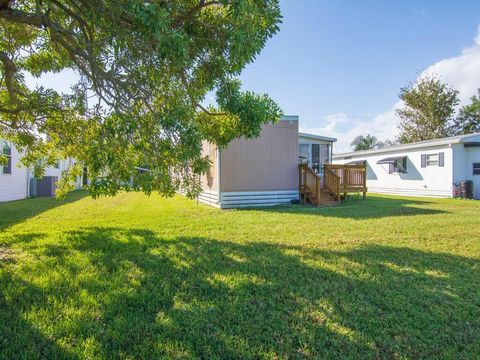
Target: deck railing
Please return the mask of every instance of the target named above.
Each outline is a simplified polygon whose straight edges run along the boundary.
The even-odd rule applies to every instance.
[[[349,192],[362,192],[364,197],[365,197],[367,191],[366,182],[366,165],[357,165],[359,164],[351,165],[325,164],[324,169],[325,173],[330,171],[339,177],[339,182],[340,192],[345,194]]]
[[[321,177],[312,169],[306,164],[299,164],[299,182],[300,192],[304,197],[304,198],[308,197],[311,202],[315,205],[319,205],[321,201],[321,188],[322,186],[321,181]]]

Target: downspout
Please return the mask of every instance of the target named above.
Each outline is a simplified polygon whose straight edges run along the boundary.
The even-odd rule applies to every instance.
[[[217,144],[217,164],[216,169],[218,193],[218,200],[220,208],[222,207],[222,202],[221,183],[221,151],[219,146]]]
[[[30,170],[27,166],[26,171],[26,198],[32,197],[30,195]]]

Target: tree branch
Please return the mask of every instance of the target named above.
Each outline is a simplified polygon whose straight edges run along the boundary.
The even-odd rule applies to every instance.
[[[214,5],[220,5],[220,1],[211,0],[213,1],[200,0],[199,4],[190,9],[188,12],[178,17],[173,21],[172,25],[175,29],[176,28],[188,21],[192,19],[196,14],[204,8]]]
[[[0,51],[0,61],[3,65],[5,73],[5,83],[9,94],[12,100],[16,102],[17,96],[17,90],[15,89],[14,80],[15,73],[17,72],[17,68],[12,59],[8,55],[5,51]]]

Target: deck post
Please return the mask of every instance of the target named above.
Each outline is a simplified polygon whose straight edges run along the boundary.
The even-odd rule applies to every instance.
[[[320,178],[318,177],[316,177],[316,205],[319,206],[321,202],[321,187]]]

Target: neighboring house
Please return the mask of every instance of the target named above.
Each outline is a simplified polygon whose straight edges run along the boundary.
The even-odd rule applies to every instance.
[[[40,183],[33,176],[32,172],[27,168],[19,165],[21,154],[9,142],[0,139],[0,149],[4,155],[8,157],[8,162],[6,165],[0,166],[0,202],[24,199],[32,195],[36,195],[37,187]],[[45,172],[45,179],[52,179],[59,178],[64,170],[68,169],[69,160],[60,160],[57,165],[49,167],[48,166]],[[80,178],[77,184],[77,188],[81,187]],[[48,186],[44,181],[40,186]]]
[[[323,174],[323,165],[332,163],[333,144],[338,139],[305,133],[299,133],[299,159],[300,163],[308,164],[316,173]]]
[[[454,190],[459,183],[464,180],[473,181],[474,191],[474,198],[480,199],[480,133],[407,144],[387,148],[338,154],[333,155],[333,164],[344,164],[367,163],[367,185],[369,192],[404,195],[440,197],[454,197]]]

